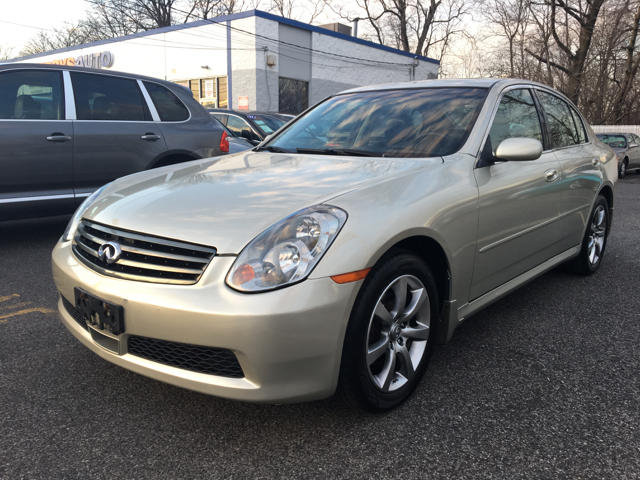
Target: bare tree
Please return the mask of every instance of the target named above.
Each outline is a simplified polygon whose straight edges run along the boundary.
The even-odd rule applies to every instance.
[[[521,45],[523,45],[523,39],[527,26],[529,14],[529,0],[494,0],[493,4],[489,5],[489,8],[483,9],[484,15],[494,27],[498,29],[500,34],[505,37],[508,43],[509,59],[510,68],[509,73],[509,77],[516,77],[516,72],[515,63],[517,54],[516,49],[518,40]],[[523,71],[519,76],[523,76]]]
[[[13,58],[14,57],[13,52],[14,48],[7,45],[0,45],[0,60],[8,60]]]
[[[428,55],[436,45],[441,55],[445,52],[453,36],[461,33],[464,29],[459,27],[462,20],[480,0],[356,0],[354,6],[348,4],[330,3],[326,0],[333,12],[343,19],[351,22],[356,18],[366,21],[369,31],[362,35],[381,44],[393,46],[402,50],[420,55]]]
[[[40,31],[36,36],[31,38],[20,52],[20,56],[30,55],[73,46],[103,39],[108,37],[95,30],[87,20],[81,20],[74,24],[67,23],[61,28],[50,31]]]
[[[143,31],[170,26],[174,23],[173,7],[179,0],[87,0],[94,8],[94,12],[99,13],[101,19],[105,24],[110,22],[116,25],[116,29],[124,28],[136,31]]]

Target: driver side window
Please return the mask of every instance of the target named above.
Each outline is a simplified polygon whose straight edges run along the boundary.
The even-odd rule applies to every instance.
[[[493,121],[489,135],[489,140],[491,143],[491,149],[494,153],[499,144],[506,139],[516,137],[523,137],[536,139],[542,143],[542,130],[538,114],[531,94],[528,89],[516,89],[508,92],[503,96]]]

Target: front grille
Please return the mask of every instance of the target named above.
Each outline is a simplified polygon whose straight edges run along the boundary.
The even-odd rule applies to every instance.
[[[70,302],[63,296],[61,296],[63,304],[66,310],[78,324],[86,330],[88,329],[86,322],[81,311],[74,307],[74,305]]]
[[[82,220],[74,239],[73,250],[77,258],[90,268],[102,274],[125,279],[157,283],[174,284],[194,284],[199,280],[207,265],[216,253],[217,249],[163,238],[140,234],[105,226],[94,222]],[[110,264],[100,258],[98,252],[101,246],[108,242],[117,243],[121,249],[121,255],[116,262]]]
[[[215,375],[233,378],[244,378],[244,373],[235,355],[231,350],[179,343],[131,335],[128,339],[128,353],[142,358],[174,367],[199,373]]]

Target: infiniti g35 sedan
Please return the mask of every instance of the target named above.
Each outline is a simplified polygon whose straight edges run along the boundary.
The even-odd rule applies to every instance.
[[[578,110],[561,94],[540,84],[516,80],[477,79],[416,82],[354,89],[327,98],[252,151],[168,167],[124,177],[94,192],[78,209],[53,252],[53,276],[60,294],[59,309],[63,323],[80,342],[106,360],[133,371],[178,386],[231,399],[269,403],[301,402],[336,395],[351,406],[380,413],[400,405],[416,388],[427,367],[434,344],[447,342],[464,319],[560,263],[580,276],[594,273],[601,265],[611,224],[617,163],[613,151],[598,140]]]

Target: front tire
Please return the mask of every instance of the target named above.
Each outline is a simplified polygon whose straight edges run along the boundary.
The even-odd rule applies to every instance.
[[[353,308],[345,336],[338,387],[336,393],[337,397],[349,406],[375,413],[383,413],[398,406],[407,399],[416,388],[425,372],[433,349],[439,309],[439,301],[435,280],[430,270],[423,260],[411,253],[397,250],[383,257],[370,272],[361,288]]]
[[[609,209],[607,200],[601,195],[599,195],[591,213],[579,255],[567,264],[569,271],[581,275],[590,275],[598,269],[601,263],[605,250],[608,232],[609,218]]]

